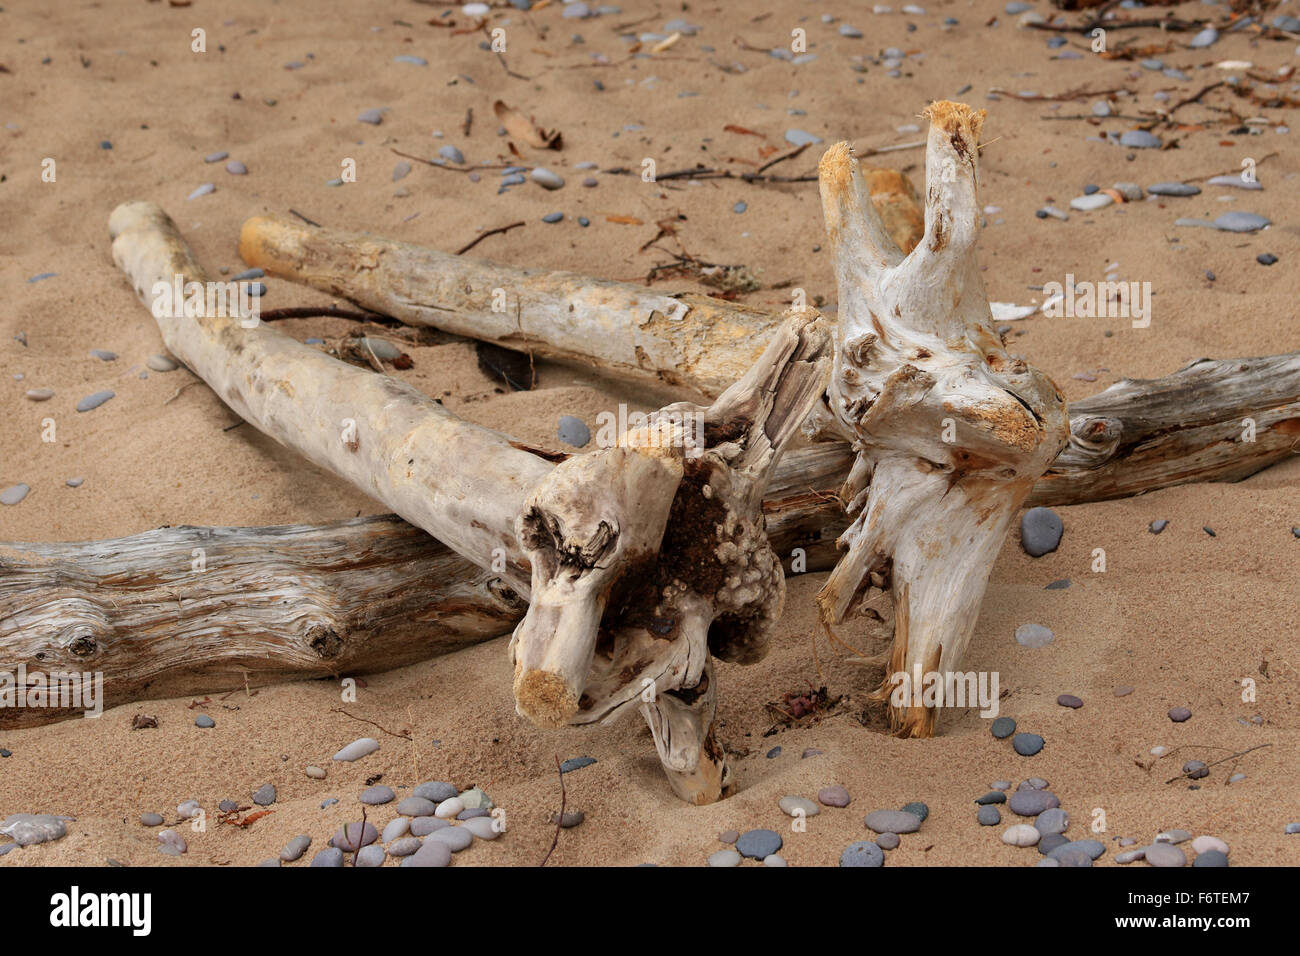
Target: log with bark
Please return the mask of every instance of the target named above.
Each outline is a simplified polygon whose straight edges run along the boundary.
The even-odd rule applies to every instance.
[[[171,288],[208,281],[169,218],[153,203],[127,202],[110,216],[114,258],[153,313],[167,346],[248,423],[370,494],[480,567],[493,569],[530,604],[511,641],[517,711],[541,726],[609,720],[638,705],[653,730],[658,752],[677,794],[696,804],[718,799],[728,784],[725,757],[712,729],[717,696],[709,655],[747,662],[760,659],[784,598],[784,576],[763,532],[762,495],[777,461],[823,393],[832,355],[829,327],[809,309],[777,326],[760,357],[708,407],[675,403],[623,435],[616,446],[554,463],[498,433],[468,424],[407,384],[341,363],[262,324],[217,310],[164,306]]]

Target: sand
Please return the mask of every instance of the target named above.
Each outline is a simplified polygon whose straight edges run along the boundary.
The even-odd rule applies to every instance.
[[[928,101],[957,94],[987,109],[981,201],[994,207],[980,245],[990,299],[1025,304],[1042,297],[1026,288],[1066,277],[1101,281],[1109,268],[1156,291],[1149,329],[1119,319],[1035,317],[1016,323],[1011,342],[1076,401],[1121,378],[1163,375],[1201,356],[1261,355],[1300,348],[1295,309],[1298,220],[1293,134],[1249,136],[1198,104],[1177,114],[1192,128],[1160,132],[1178,148],[1131,151],[1085,138],[1132,122],[1043,119],[1089,112],[1090,97],[1060,103],[985,98],[988,90],[1133,89],[1115,112],[1154,107],[1159,88],[1177,102],[1227,73],[1199,64],[1250,59],[1262,75],[1289,64],[1295,44],[1228,35],[1207,52],[1177,48],[1183,38],[1136,30],[1126,36],[1176,44],[1162,58],[1192,74],[1187,82],[1096,56],[1054,61],[1043,31],[1019,30],[996,2],[929,4],[926,16],[872,15],[866,5],[770,2],[702,8],[623,2],[623,14],[565,21],[557,9],[493,11],[509,42],[504,64],[478,46],[486,35],[427,25],[442,9],[410,2],[65,6],[20,0],[1,11],[0,276],[8,293],[0,322],[0,485],[30,484],[27,500],[0,510],[0,541],[108,539],[168,524],[251,525],[332,520],[385,509],[236,421],[208,388],[184,371],[138,377],[161,338],[108,256],[107,215],[123,199],[161,202],[209,268],[240,272],[235,240],[246,216],[295,209],[321,223],[456,250],[482,230],[523,219],[528,225],[483,241],[474,253],[510,264],[634,280],[668,256],[644,245],[671,218],[682,247],[707,261],[748,264],[766,284],[746,302],[788,305],[783,279],[834,305],[815,184],[656,183],[609,175],[585,190],[575,163],[674,169],[700,162],[746,170],[774,155],[789,127],[865,148],[919,139],[904,132]],[[732,755],[738,793],[717,805],[689,809],[673,798],[639,718],[604,728],[540,732],[514,715],[505,639],[368,679],[347,705],[334,681],[302,682],[213,698],[150,701],[40,728],[0,732],[0,811],[75,814],[65,839],[3,856],[0,864],[253,865],[304,832],[321,848],[339,823],[360,818],[356,795],[378,774],[401,795],[428,778],[481,786],[508,815],[507,835],[456,856],[456,865],[537,865],[550,847],[560,795],[554,759],[590,754],[598,763],[565,776],[569,808],[586,811],[585,823],[561,834],[551,865],[703,864],[723,830],[770,827],[783,833],[791,865],[833,865],[847,844],[865,838],[864,813],[922,799],[932,813],[888,858],[888,865],[1033,865],[1039,854],[1000,843],[1000,827],[978,827],[973,802],[996,779],[1047,778],[1073,818],[1069,835],[1103,840],[1111,866],[1119,836],[1146,842],[1169,827],[1226,839],[1236,866],[1300,863],[1300,837],[1282,834],[1300,816],[1298,696],[1300,461],[1289,460],[1238,484],[1184,485],[1134,499],[1061,508],[1066,534],[1058,551],[1030,559],[1012,533],[996,564],[965,666],[1000,673],[1001,711],[1048,741],[1038,757],[1019,758],[973,709],[944,713],[934,740],[895,740],[866,698],[882,675],[819,635],[812,600],[825,575],[795,577],[770,657],[754,667],[720,665],[722,740]],[[470,420],[555,450],[558,414],[594,419],[621,401],[646,410],[658,397],[571,368],[543,365],[537,392],[505,394],[477,369],[472,344],[449,339],[409,349],[416,367],[397,373]],[[421,164],[394,185],[395,149],[429,157],[451,142],[472,162],[511,162],[491,109],[498,97],[564,134],[561,152],[520,149],[569,180],[558,193],[527,185],[498,196],[496,170],[478,181]],[[1034,210],[1122,180],[1147,184],[1229,172],[1256,158],[1264,192],[1221,189],[1038,221]],[[196,798],[214,814],[183,858],[163,857],[137,816]],[[629,59],[615,25],[647,31],[678,15],[702,27],[652,59]],[[794,832],[776,801],[841,782],[854,799]],[[813,684],[841,700],[827,715],[784,729],[766,704]],[[1173,226],[1178,216],[1213,217],[1232,208],[1268,214],[1275,225],[1250,236]],[[266,781],[280,792],[272,813],[244,829],[214,822],[218,800],[244,803]],[[784,46],[796,25],[807,29],[817,61],[795,66],[735,45]],[[893,46],[927,54],[893,79],[877,64],[855,73],[851,59]],[[1196,784],[1167,783],[1190,757],[1209,761],[1267,743]],[[269,279],[266,308],[327,303],[329,297]],[[353,765],[329,762],[339,746],[373,734],[383,749]],[[1015,644],[1014,628],[1030,620],[1053,628],[1055,643],[1033,650]],[[1207,101],[1286,124],[1294,110],[1260,108],[1215,91]],[[297,338],[343,335],[341,319],[285,322]],[[839,12],[868,36],[850,40],[817,18]],[[95,412],[76,414],[76,400],[104,388],[117,396]],[[838,633],[865,654],[884,646],[859,626]],[[250,171],[237,177],[202,157],[223,149]],[[919,149],[884,156],[922,181]],[[355,158],[357,182],[324,186]],[[207,53],[190,52],[191,29],[207,28]],[[157,715],[158,729],[131,731],[135,713]],[[820,149],[778,168],[807,173]],[[355,120],[368,108],[387,108],[378,128]],[[48,403],[25,401],[25,389],[55,388]],[[1174,725],[1165,712],[1182,704],[1194,717]],[[1061,692],[1083,698],[1079,711],[1056,705]],[[40,180],[45,157],[57,161],[56,182]],[[1256,702],[1241,700],[1245,677],[1258,682]],[[40,441],[44,418],[55,420],[57,441]],[[330,767],[323,782],[304,775],[309,763]],[[92,347],[120,354],[112,364],[88,356]],[[216,718],[212,731],[192,726],[199,711]],[[1093,572],[1094,549],[1105,549],[1106,571]],[[1159,537],[1145,530],[1158,517],[1171,522]],[[382,829],[393,806],[369,814]],[[217,192],[185,201],[205,181]]]

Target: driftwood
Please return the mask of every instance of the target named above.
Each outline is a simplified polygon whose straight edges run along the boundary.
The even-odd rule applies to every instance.
[[[517,711],[542,726],[609,720],[638,704],[649,723],[671,784],[681,797],[697,804],[719,799],[727,784],[725,758],[712,729],[716,696],[709,653],[744,662],[760,659],[784,598],[784,578],[763,532],[761,499],[774,465],[822,394],[830,367],[831,339],[827,325],[812,311],[788,318],[744,376],[707,407],[676,403],[621,437],[617,445],[555,464],[496,433],[464,422],[407,384],[346,365],[254,321],[212,309],[162,305],[170,289],[208,281],[169,218],[153,203],[127,202],[110,217],[114,258],[153,313],[168,347],[248,423],[382,501],[480,567],[495,569],[530,605],[511,642]]]

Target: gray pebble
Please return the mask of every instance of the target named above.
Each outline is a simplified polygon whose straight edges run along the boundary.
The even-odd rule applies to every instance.
[[[1186,857],[1183,851],[1174,845],[1165,843],[1156,843],[1145,848],[1144,858],[1151,866],[1163,868],[1174,868],[1186,866]]]
[[[380,749],[378,741],[373,738],[360,738],[338,751],[332,759],[337,761],[352,762]]]
[[[1000,824],[1001,820],[1001,814],[999,810],[996,806],[981,806],[977,812],[977,820],[980,825],[985,826],[994,826]]]
[[[414,797],[421,798],[436,804],[459,795],[459,791],[457,787],[449,783],[440,781],[429,781],[416,786],[412,792]],[[400,803],[398,813],[407,812],[400,809]],[[410,815],[424,815],[422,814],[406,814]]]
[[[344,854],[342,850],[334,847],[330,847],[321,851],[314,855],[309,865],[311,867],[343,867],[344,863]]]
[[[276,801],[277,795],[276,789],[272,784],[268,783],[261,786],[252,796],[254,803],[260,806],[267,806],[272,804]]]
[[[992,791],[976,799],[976,804],[981,806],[985,805],[1002,804],[1007,801],[1007,797],[1004,792],[996,791]]]
[[[1193,862],[1193,867],[1206,867],[1225,868],[1229,866],[1228,858],[1225,854],[1218,850],[1209,850],[1198,855]]]
[[[1046,856],[1051,854],[1053,850],[1066,845],[1070,842],[1070,839],[1059,833],[1050,833],[1036,827],[1042,835],[1037,845],[1037,848],[1040,854]]]
[[[817,798],[822,804],[831,807],[847,807],[851,800],[848,790],[841,785],[831,785],[818,790]]]
[[[326,771],[322,768],[314,766],[309,766],[305,768],[305,772],[308,777],[314,779],[325,779],[327,775]]]
[[[196,199],[212,193],[216,191],[215,183],[206,183],[199,186],[195,189],[186,197],[187,201]]]
[[[869,841],[861,841],[850,844],[843,852],[840,859],[840,867],[864,867],[876,868],[884,866],[884,852],[877,844]]]
[[[1137,183],[1118,182],[1113,184],[1113,188],[1123,196],[1126,200],[1131,202],[1141,200],[1145,194],[1142,189]]]
[[[901,810],[876,810],[867,815],[864,822],[867,827],[877,833],[911,833],[919,830],[922,822],[920,816]]]
[[[1022,756],[1028,757],[1036,755],[1043,749],[1044,741],[1041,736],[1029,733],[1018,733],[1012,740],[1014,750]]]
[[[39,388],[27,390],[25,394],[26,398],[34,402],[46,401],[53,397],[55,393],[53,389],[49,388]]]
[[[862,38],[864,34],[861,30],[846,23],[841,23],[838,30],[840,35],[849,38]]]
[[[76,403],[76,410],[79,412],[85,412],[93,410],[104,404],[115,396],[114,392],[110,390],[103,390],[92,394],[83,398]]]
[[[359,868],[372,868],[382,866],[386,857],[385,849],[377,844],[364,847],[356,853],[355,866]]]
[[[1187,721],[1192,716],[1192,712],[1188,708],[1180,706],[1170,709],[1168,713],[1169,719],[1174,722],[1179,723]]]
[[[1127,864],[1144,858],[1146,848],[1137,848],[1139,849],[1127,850],[1116,855],[1115,860],[1119,864]]]
[[[349,823],[339,829],[331,839],[330,845],[350,852],[354,852],[361,847],[375,842],[379,835],[377,828],[367,821],[363,825],[359,822]]]
[[[1015,813],[1021,816],[1036,816],[1047,810],[1059,807],[1059,798],[1049,790],[1021,790],[1012,794],[1008,801],[1009,808]],[[1040,832],[1061,832],[1048,830]]]
[[[1205,762],[1198,760],[1188,760],[1183,767],[1183,773],[1191,779],[1201,779],[1209,775],[1209,770]]]
[[[998,739],[1004,739],[1015,733],[1016,727],[1016,721],[1012,718],[1003,716],[995,719],[992,723],[991,728],[991,732],[994,737]],[[1024,625],[1027,627],[1035,627],[1038,625]],[[1017,633],[1019,636],[1019,629]]]
[[[399,816],[388,823],[384,828],[380,837],[380,842],[387,844],[404,837],[408,834],[411,821],[408,817]]]
[[[589,429],[582,420],[572,416],[562,416],[559,420],[557,435],[560,440],[574,447],[581,448],[586,446],[591,438]]]
[[[553,171],[547,168],[538,166],[529,173],[531,180],[546,189],[551,190],[557,190],[561,188],[565,185],[565,180],[559,175]]]
[[[205,714],[199,714],[196,718],[194,723],[196,727],[204,729],[210,729],[216,726],[213,718]]]
[[[1181,197],[1186,197],[1200,194],[1201,189],[1194,185],[1176,182],[1165,182],[1151,185],[1147,187],[1147,192],[1158,195]]]
[[[899,846],[901,841],[899,836],[894,833],[883,833],[878,836],[875,843],[884,850],[891,850],[895,849]]]
[[[1129,130],[1120,135],[1120,145],[1131,148],[1160,148],[1161,140],[1147,130]]]
[[[391,842],[387,848],[387,852],[390,856],[397,857],[404,857],[412,855],[420,849],[423,844],[422,840],[416,837],[409,836],[400,838]]]
[[[294,862],[301,858],[312,843],[312,836],[303,834],[295,837],[288,842],[279,854],[279,859],[284,862]]]
[[[1065,832],[1069,825],[1069,814],[1058,806],[1054,806],[1044,810],[1035,817],[1034,825],[1042,834],[1060,834]]]
[[[232,160],[226,164],[226,171],[232,175],[245,175],[248,171],[245,164],[236,160]]]
[[[401,866],[426,867],[445,867],[450,865],[452,852],[450,847],[445,843],[439,840],[430,840],[423,843],[422,847],[402,862]]]
[[[1058,705],[1073,709],[1078,709],[1082,707],[1084,703],[1082,699],[1074,695],[1066,694],[1060,694],[1057,699]]]
[[[1103,844],[1096,840],[1086,839],[1069,842],[1052,851],[1049,855],[1061,860],[1064,866],[1064,856],[1071,852],[1076,851],[1086,854],[1090,860],[1095,860],[1104,854],[1105,848]]]
[[[1159,519],[1151,522],[1148,529],[1151,534],[1155,534],[1157,535],[1163,532],[1169,524],[1169,521],[1165,519]]]
[[[1017,789],[1018,791],[1035,790],[1044,790],[1049,789],[1049,782],[1043,779],[1034,777],[1027,779],[1020,784]]]
[[[912,814],[916,816],[923,822],[928,818],[929,812],[928,806],[922,802],[910,802],[902,807],[901,810]]]
[[[24,483],[19,483],[8,487],[0,492],[0,504],[7,505],[16,505],[25,499],[30,491],[30,487]]]
[[[432,816],[422,816],[411,820],[410,831],[413,836],[422,837],[452,825],[448,821]]]
[[[774,831],[767,829],[753,829],[742,834],[737,841],[736,849],[742,856],[760,860],[774,853],[779,852],[783,844],[782,837]]]
[[[179,855],[187,852],[187,843],[181,835],[173,830],[168,829],[159,832],[157,836],[160,846],[160,851],[167,847],[177,852],[169,855]]]
[[[433,801],[422,797],[413,796],[405,798],[397,804],[396,810],[400,815],[412,817],[423,817],[432,816],[437,806]]]
[[[400,161],[394,167],[392,174],[392,181],[397,182],[409,175],[412,170],[411,163],[404,161]]]
[[[550,224],[554,224],[562,221],[564,217],[564,213],[560,211],[556,211],[548,214],[542,217],[542,222]]]
[[[738,830],[731,829],[720,833],[718,837],[719,841],[725,844],[734,845],[738,839],[740,835]]]
[[[581,757],[571,758],[561,761],[560,770],[561,773],[569,773],[586,767],[595,764],[597,761],[593,758],[586,756]]]
[[[378,125],[382,123],[383,118],[381,109],[368,109],[357,115],[357,121],[372,125]]]
[[[716,851],[707,858],[707,865],[710,867],[718,867],[725,868],[736,867],[740,865],[743,858],[736,850],[728,848]]]
[[[169,356],[161,354],[154,354],[147,357],[146,364],[149,369],[158,372],[168,372],[178,369],[179,363]]]
[[[439,156],[444,159],[458,165],[462,165],[466,162],[463,153],[456,147],[450,144],[442,146],[439,150]]]
[[[1230,187],[1251,190],[1261,190],[1264,186],[1257,180],[1246,180],[1239,174],[1216,175],[1207,180],[1207,185],[1226,187]]]
[[[784,137],[789,144],[795,146],[802,146],[806,144],[818,144],[823,142],[822,138],[816,136],[801,129],[793,128],[785,131]]]
[[[119,356],[115,353],[110,351],[99,349],[93,349],[89,352],[90,356],[106,362],[116,361]]]
[[[218,151],[205,156],[204,161],[209,164],[222,161],[228,158],[228,152],[222,151]]]
[[[1225,231],[1242,233],[1255,231],[1270,226],[1272,221],[1263,216],[1252,213],[1240,211],[1232,211],[1221,215],[1214,220],[1215,228]]]
[[[464,822],[463,828],[468,830],[480,839],[489,841],[497,839],[503,831],[497,828],[496,820],[490,816],[470,819]]]
[[[383,785],[377,785],[366,789],[360,794],[359,798],[362,803],[373,806],[387,804],[395,799],[395,792],[390,788]]]
[[[1192,839],[1192,835],[1189,831],[1178,829],[1170,829],[1172,830],[1163,831],[1156,836],[1154,843],[1171,844],[1179,844]]]
[[[140,822],[143,826],[150,827],[159,826],[164,822],[164,818],[160,814],[149,812],[151,813],[145,813],[140,816]]]
[[[1292,822],[1285,825],[1284,832],[1286,834],[1300,834],[1300,822]]]
[[[1217,30],[1212,26],[1202,30],[1195,35],[1189,43],[1189,46],[1196,49],[1203,48],[1207,48],[1217,42],[1219,35]]]
[[[474,840],[472,832],[462,827],[449,826],[449,827],[438,830],[429,836],[429,840],[437,840],[445,843],[455,854],[469,847]]]
[[[1048,627],[1035,623],[1026,623],[1016,628],[1015,639],[1020,645],[1031,648],[1041,648],[1051,643],[1054,639],[1054,634]]]
[[[237,811],[239,806],[234,800],[224,799],[218,803],[218,810],[223,813],[231,813]]]
[[[255,866],[258,868],[281,868],[281,861],[275,858],[270,858],[261,861]]]
[[[564,829],[568,829],[576,827],[584,821],[585,817],[585,813],[581,810],[577,811],[565,811],[563,815],[556,813],[551,815],[550,821],[553,825],[557,825]]]
[[[1030,508],[1023,516],[1021,523],[1021,541],[1024,551],[1031,556],[1037,557],[1056,550],[1061,540],[1064,528],[1062,519],[1051,509],[1043,507]]]

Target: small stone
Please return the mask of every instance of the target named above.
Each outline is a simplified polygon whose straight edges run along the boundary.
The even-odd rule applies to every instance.
[[[363,824],[359,822],[349,823],[339,829],[331,839],[330,845],[349,852],[354,852],[361,847],[375,842],[379,835],[377,828],[367,821]]]
[[[766,759],[774,759],[779,757],[782,752],[782,748],[778,745],[768,750],[765,755]]]
[[[1021,541],[1024,551],[1031,556],[1037,557],[1056,550],[1061,540],[1064,531],[1062,519],[1052,509],[1041,507],[1034,507],[1025,512],[1021,522]]]
[[[442,868],[451,865],[452,849],[446,842],[436,840],[426,840],[416,852],[402,861],[402,866]]]
[[[912,802],[903,806],[901,810],[916,816],[923,822],[928,818],[929,812],[928,806],[922,802]]]
[[[417,852],[423,845],[423,841],[416,837],[412,837],[408,836],[397,839],[393,841],[388,845],[387,850],[388,855],[397,858],[407,857]]]
[[[1229,866],[1229,863],[1227,855],[1217,850],[1209,850],[1198,855],[1192,864],[1194,868],[1199,867],[1206,867],[1225,868]]]
[[[146,361],[148,368],[154,371],[163,373],[173,371],[179,367],[179,363],[169,356],[161,354],[153,354],[148,357]]]
[[[1006,793],[994,790],[976,799],[975,802],[978,805],[985,805],[1002,804],[1007,801]]]
[[[831,785],[818,790],[817,798],[822,804],[831,807],[847,807],[852,799],[847,789],[841,785]]]
[[[594,758],[585,756],[583,757],[569,758],[561,763],[560,768],[560,773],[568,773],[591,765],[597,762]]]
[[[981,806],[977,812],[977,821],[982,826],[994,826],[1000,824],[1001,820],[1001,814],[998,808],[994,806]]]
[[[148,827],[153,827],[161,825],[164,821],[162,815],[156,813],[148,812],[141,815],[139,819],[142,825]]]
[[[778,801],[779,808],[788,815],[792,817],[811,817],[820,814],[820,808],[814,801],[799,796],[787,795]]]
[[[1181,867],[1186,866],[1186,857],[1182,850],[1172,844],[1162,843],[1155,843],[1145,848],[1144,857],[1147,863],[1153,866],[1162,868]]]
[[[718,835],[719,841],[725,844],[734,845],[739,838],[740,834],[739,831],[733,829],[731,830],[724,831]]]
[[[384,848],[378,845],[370,845],[363,848],[357,852],[355,859],[355,866],[359,868],[371,868],[383,866],[386,856]]]
[[[1230,852],[1228,844],[1216,837],[1207,835],[1201,835],[1192,840],[1192,849],[1198,854],[1203,854],[1209,852],[1218,852],[1225,856]]]
[[[1300,834],[1300,822],[1290,822],[1292,823],[1287,823],[1284,829],[1285,834]]]
[[[876,843],[868,841],[861,841],[850,844],[843,852],[840,859],[840,867],[864,867],[877,868],[884,865],[884,852]]]
[[[1171,708],[1168,713],[1169,719],[1174,722],[1179,723],[1187,721],[1192,716],[1192,712],[1186,707],[1180,707]]]
[[[1158,195],[1181,197],[1187,197],[1200,194],[1201,189],[1194,185],[1176,182],[1164,182],[1151,185],[1147,187],[1147,192]]]
[[[279,859],[283,862],[294,862],[300,858],[312,844],[312,837],[308,835],[299,835],[290,840],[280,852]]]
[[[359,798],[362,803],[369,805],[381,805],[386,804],[394,800],[396,795],[392,789],[386,786],[378,785],[366,789],[360,794]]]
[[[442,146],[439,150],[439,156],[444,159],[454,164],[461,165],[465,164],[465,158],[462,152],[456,147],[450,144]]]
[[[1065,857],[1073,852],[1080,852],[1086,855],[1089,861],[1096,860],[1106,852],[1103,844],[1095,840],[1086,839],[1069,842],[1050,852],[1050,855],[1060,860],[1065,865]]]
[[[494,807],[493,801],[481,788],[475,787],[464,791],[459,794],[459,798],[467,809],[474,809],[478,808],[490,810]]]
[[[1084,703],[1082,699],[1076,696],[1068,694],[1062,694],[1057,697],[1057,702],[1060,706],[1073,709],[1082,708]]]
[[[204,161],[209,164],[222,161],[228,158],[228,152],[222,151],[218,151],[210,154],[204,157]]]
[[[1094,211],[1110,205],[1114,202],[1113,197],[1104,193],[1098,192],[1093,194],[1072,198],[1069,205],[1072,209],[1083,211]]]
[[[314,766],[308,766],[305,770],[306,775],[310,778],[317,779],[325,779],[327,774],[324,769]]]
[[[1059,798],[1049,790],[1020,790],[1010,796],[1008,803],[1009,808],[1015,813],[1021,816],[1036,816],[1049,809],[1059,807]]]
[[[1191,779],[1201,779],[1209,775],[1209,770],[1207,766],[1203,761],[1197,760],[1188,760],[1183,767],[1183,773]]]
[[[753,829],[742,834],[738,839],[734,848],[744,857],[760,860],[780,850],[783,844],[782,837],[774,831],[767,829]]]
[[[1038,851],[1041,855],[1048,856],[1055,850],[1060,847],[1064,846],[1070,842],[1068,838],[1059,833],[1051,833],[1038,828],[1035,820],[1035,826],[1042,835],[1037,846]]]
[[[1016,630],[1016,643],[1023,647],[1045,647],[1057,638],[1052,632],[1051,628],[1045,627],[1041,624],[1021,624]]]
[[[413,796],[436,804],[459,795],[459,789],[450,783],[439,781],[429,781],[416,786],[413,791]],[[400,803],[398,813],[406,813],[400,809]],[[420,814],[406,814],[410,815],[422,815]]]
[[[735,867],[740,865],[742,861],[741,854],[735,850],[730,848],[717,851],[709,856],[706,864],[711,867]]]
[[[394,167],[391,178],[393,182],[399,181],[409,175],[412,170],[411,163],[404,161],[399,161]]]
[[[1137,183],[1118,182],[1113,184],[1113,188],[1122,195],[1124,199],[1131,202],[1141,200],[1144,195],[1142,188]]]
[[[1160,148],[1162,144],[1160,139],[1148,131],[1144,130],[1129,130],[1120,135],[1120,145],[1131,148]]]
[[[454,797],[439,803],[435,809],[434,814],[437,818],[444,819],[448,819],[453,818],[466,808],[459,797]]]
[[[344,854],[342,850],[335,847],[330,847],[315,853],[308,867],[329,867],[336,868],[344,866]]]
[[[551,170],[544,167],[536,167],[529,174],[531,179],[539,185],[548,190],[557,190],[561,188],[565,185],[565,180],[556,173]]]
[[[1016,721],[1012,718],[1003,716],[997,718],[992,722],[991,729],[992,736],[998,739],[1004,739],[1014,734],[1017,726]],[[1028,626],[1037,626],[1035,625],[1025,625]]]
[[[357,760],[380,749],[378,741],[373,738],[360,738],[337,752],[332,759],[336,761],[349,762]]]
[[[1271,225],[1271,221],[1263,216],[1252,213],[1240,211],[1233,211],[1221,215],[1214,220],[1213,226],[1219,230],[1240,233],[1257,231]]]
[[[96,392],[79,400],[76,405],[76,411],[81,412],[87,412],[95,409],[104,404],[115,396],[114,392],[110,390],[105,390]]]
[[[8,487],[0,491],[0,504],[12,506],[17,504],[24,500],[30,491],[30,487],[24,483],[19,483]]]
[[[1059,590],[1068,589],[1072,583],[1071,579],[1058,579],[1046,585],[1045,590]]]
[[[865,819],[865,826],[877,833],[898,833],[902,834],[915,832],[920,829],[922,819],[915,814],[902,810],[877,810],[868,814]]]
[[[110,351],[99,349],[93,349],[89,351],[90,356],[106,362],[116,361],[119,356],[115,353]]]
[[[814,748],[805,748],[801,754],[801,759],[807,759],[811,757],[822,755],[824,751]],[[1295,536],[1300,537],[1300,533]]]
[[[1195,49],[1206,48],[1217,42],[1219,35],[1217,30],[1212,26],[1204,29],[1197,33],[1189,43],[1190,47]]]
[[[784,138],[791,146],[802,146],[806,144],[818,144],[823,142],[822,138],[816,136],[803,130],[792,128],[785,131]]]
[[[28,389],[25,393],[26,398],[32,401],[37,402],[46,401],[53,397],[55,393],[53,389],[49,388]]]
[[[1018,791],[1037,790],[1042,790],[1049,789],[1050,785],[1045,779],[1033,777],[1035,778],[1029,778],[1021,783],[1017,789]]]
[[[399,816],[387,824],[383,830],[380,837],[380,842],[387,844],[404,837],[408,835],[411,822],[409,818],[403,816]]]
[[[1257,255],[1256,260],[1259,264],[1266,266],[1270,266],[1274,264],[1278,261],[1278,257],[1270,253],[1262,253]]]
[[[423,837],[451,825],[448,821],[432,816],[413,818],[410,825],[410,832],[412,836]]]
[[[894,833],[883,833],[878,836],[875,843],[884,850],[891,850],[895,849],[899,846],[901,841],[899,836]]]
[[[453,853],[457,853],[469,847],[474,840],[472,832],[462,827],[450,826],[433,832],[426,841],[435,840],[445,843]]]
[[[557,436],[560,440],[574,447],[581,448],[586,446],[591,438],[590,432],[587,426],[581,419],[571,416],[562,416],[559,420]]]
[[[438,805],[432,801],[422,797],[413,796],[405,798],[397,804],[396,810],[398,814],[410,817],[422,817],[434,815]]]
[[[1122,685],[1114,688],[1113,693],[1115,697],[1120,698],[1128,696],[1133,693],[1134,689],[1132,686]]]
[[[357,115],[357,121],[363,123],[374,125],[380,125],[383,120],[381,109],[368,109]]]
[[[1244,773],[1238,772],[1231,775],[1228,779],[1228,784],[1237,783],[1246,779],[1246,774]]]
[[[242,162],[236,160],[232,160],[226,164],[226,171],[232,175],[246,175],[248,171],[246,165]]]
[[[1163,532],[1169,524],[1169,521],[1164,519],[1160,519],[1151,522],[1148,529],[1151,534],[1157,535]]]
[[[1117,854],[1115,858],[1116,863],[1121,864],[1127,864],[1144,858],[1145,852],[1145,848],[1138,848]]]
[[[239,806],[234,800],[224,799],[218,803],[218,810],[223,813],[231,813],[237,811]]]
[[[585,812],[580,811],[565,811],[563,815],[556,813],[551,815],[550,821],[553,825],[557,825],[563,829],[568,829],[576,827],[582,823],[585,819]]]
[[[1030,733],[1019,733],[1012,739],[1013,747],[1019,755],[1027,757],[1034,756],[1043,749],[1044,741],[1041,736]]]
[[[159,850],[165,854],[178,856],[187,852],[187,843],[176,831],[168,829],[158,832],[157,837],[159,844]]]
[[[1058,806],[1047,808],[1037,815],[1034,822],[1035,827],[1043,834],[1060,834],[1065,832],[1069,825],[1069,814]]]
[[[274,803],[277,798],[277,790],[272,784],[268,783],[263,785],[255,791],[252,797],[254,803],[260,806],[268,806]]]
[[[1002,841],[1009,845],[1021,847],[1035,846],[1042,836],[1036,828],[1027,824],[1016,824],[1007,828],[1002,835]]]
[[[787,867],[788,863],[784,858],[777,854],[773,854],[763,859],[763,866],[774,867]]]
[[[553,224],[561,222],[564,217],[564,213],[560,211],[556,211],[548,214],[542,217],[543,223]]]
[[[1156,837],[1154,842],[1162,844],[1180,844],[1192,839],[1192,835],[1189,831],[1178,829],[1173,829],[1160,832]]]
[[[838,29],[839,34],[847,38],[862,38],[864,34],[861,30],[846,23],[841,23]]]
[[[189,800],[183,802],[177,806],[177,813],[184,819],[189,819],[197,815],[201,808],[198,800]]]
[[[188,201],[193,200],[212,193],[216,191],[215,183],[204,183],[196,188],[186,197]]]

